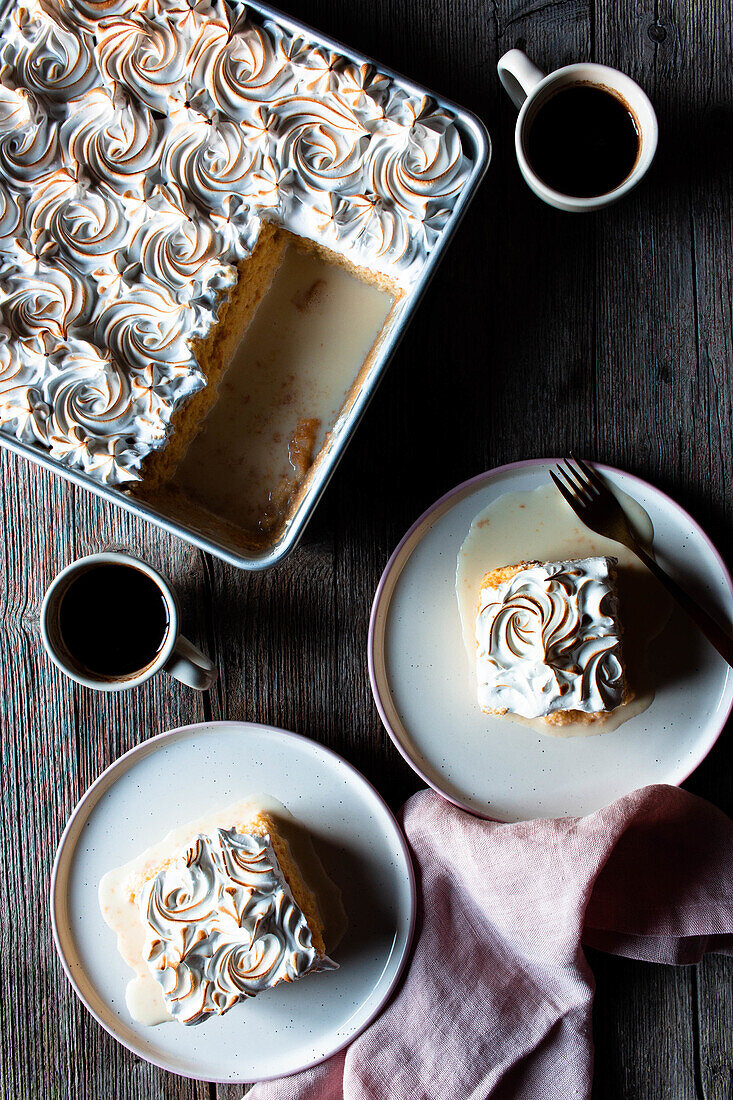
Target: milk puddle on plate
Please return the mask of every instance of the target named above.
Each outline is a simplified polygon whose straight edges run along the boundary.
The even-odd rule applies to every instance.
[[[475,699],[477,690],[475,667],[475,623],[481,580],[488,570],[528,560],[564,561],[593,556],[612,556],[618,559],[618,592],[628,684],[635,697],[629,702],[593,722],[553,726],[542,721],[509,714],[493,716],[510,723],[519,723],[546,735],[563,738],[594,735],[614,730],[624,722],[648,709],[654,699],[654,683],[649,669],[648,646],[660,634],[670,615],[673,604],[666,593],[629,549],[586,528],[551,483],[538,489],[506,493],[491,503],[474,518],[457,557],[456,591],[468,666],[467,681]],[[653,538],[653,526],[645,509],[615,486],[613,491],[622,504],[631,525],[648,546]]]
[[[166,1009],[161,987],[152,976],[143,958],[145,931],[137,904],[131,897],[130,886],[145,868],[157,868],[191,844],[198,834],[212,834],[216,828],[230,828],[233,822],[249,820],[260,812],[268,813],[276,820],[280,833],[286,840],[305,880],[317,896],[328,952],[337,947],[346,930],[346,916],[339,889],[327,875],[306,830],[280,801],[267,794],[256,794],[172,829],[165,837],[125,864],[106,873],[99,884],[99,903],[104,920],[117,934],[117,950],[136,975],[129,980],[126,992],[126,1004],[132,1019],[146,1026],[152,1026],[174,1020]]]

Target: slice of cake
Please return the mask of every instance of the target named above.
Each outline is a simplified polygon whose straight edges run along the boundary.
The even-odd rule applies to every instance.
[[[541,718],[552,724],[594,720],[628,701],[616,588],[616,558],[596,557],[564,562],[523,562],[489,571],[482,580],[476,621],[478,701],[484,713],[513,713],[528,719]]]
[[[285,836],[272,814],[243,803],[212,817],[183,827],[124,867],[107,874],[100,885],[100,905],[105,920],[118,935],[118,949],[139,976],[129,987],[127,1001],[132,1015],[142,1023],[155,1023],[170,1017],[188,1026],[227,1012],[238,1003],[283,982],[293,982],[311,973],[338,968],[326,954],[323,921],[317,898],[303,876]]]

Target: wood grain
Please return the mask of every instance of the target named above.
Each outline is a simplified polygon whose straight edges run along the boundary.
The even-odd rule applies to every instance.
[[[731,116],[733,15],[726,0],[559,0],[370,0],[290,0],[283,5],[294,14],[472,108],[487,121],[495,146],[490,172],[299,548],[282,566],[260,575],[240,573],[12,455],[0,454],[0,629],[2,844],[23,853],[22,873],[10,865],[1,882],[0,1018],[3,1036],[0,1095],[21,1100],[112,1097],[126,1100],[240,1100],[243,1089],[185,1082],[139,1061],[112,1040],[79,1005],[62,973],[51,942],[46,903],[52,855],[68,815],[88,784],[118,755],[159,730],[209,717],[258,720],[293,728],[343,752],[396,807],[419,785],[382,730],[369,690],[365,648],[371,597],[391,549],[419,513],[455,483],[492,465],[576,449],[645,476],[676,496],[723,547],[730,544],[733,501],[731,295]],[[659,111],[659,158],[645,185],[617,208],[579,219],[543,207],[522,183],[513,153],[514,109],[500,90],[494,69],[499,54],[519,44],[547,69],[584,57],[619,66],[643,83]],[[43,655],[38,633],[39,602],[52,575],[75,557],[110,544],[128,547],[167,572],[182,598],[184,631],[216,659],[221,677],[206,698],[161,677],[122,696],[98,696],[63,679]],[[595,1018],[597,1100],[719,1100],[732,1094],[733,1040],[730,960],[710,958],[699,967],[673,970],[591,954],[598,985]],[[732,812],[733,793],[727,734],[688,785]]]

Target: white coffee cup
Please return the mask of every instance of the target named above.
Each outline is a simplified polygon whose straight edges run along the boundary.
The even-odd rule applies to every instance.
[[[162,575],[147,563],[128,554],[115,551],[109,551],[81,558],[72,563],[59,573],[46,591],[41,610],[40,623],[42,640],[49,656],[59,669],[76,682],[96,690],[111,692],[128,689],[143,683],[159,672],[164,671],[195,690],[202,691],[209,689],[216,678],[216,668],[206,656],[180,633],[178,603],[174,591]],[[158,588],[167,613],[167,629],[161,646],[152,660],[143,668],[128,675],[118,676],[98,675],[81,666],[64,643],[59,622],[59,613],[63,597],[73,582],[83,573],[96,566],[103,565],[127,565],[145,574]],[[94,615],[103,615],[103,608],[94,608],[89,610],[91,622]]]
[[[570,212],[590,212],[616,202],[634,188],[648,171],[654,157],[658,140],[658,125],[655,112],[646,94],[630,77],[610,67],[593,63],[580,63],[564,66],[546,76],[520,49],[512,49],[502,56],[498,64],[498,73],[503,86],[519,111],[515,129],[515,149],[520,169],[525,180],[539,198],[558,209]],[[633,117],[639,134],[640,150],[632,171],[618,186],[600,196],[580,197],[564,194],[549,187],[533,170],[526,154],[526,137],[537,112],[550,96],[561,89],[576,84],[591,85],[614,92],[623,102]]]

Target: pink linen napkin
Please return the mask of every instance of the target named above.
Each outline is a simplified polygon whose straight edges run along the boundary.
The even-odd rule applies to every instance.
[[[591,1011],[594,981],[580,943],[632,958],[678,964],[697,962],[706,951],[733,953],[733,822],[709,803],[677,788],[651,785],[587,817],[502,824],[476,819],[427,790],[409,799],[401,814],[417,873],[419,914],[413,953],[398,991],[381,1016],[345,1051],[317,1067],[283,1080],[255,1085],[247,1100],[564,1100],[589,1097],[592,1075]]]

